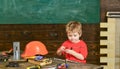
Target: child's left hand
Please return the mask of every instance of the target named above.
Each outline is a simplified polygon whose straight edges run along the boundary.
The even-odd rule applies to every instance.
[[[72,55],[72,53],[75,51],[70,49],[69,49],[65,49],[65,52]]]

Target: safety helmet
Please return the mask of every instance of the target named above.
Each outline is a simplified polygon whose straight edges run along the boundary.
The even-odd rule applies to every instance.
[[[26,45],[25,50],[21,55],[21,57],[24,57],[22,58],[27,57],[38,55],[44,55],[48,54],[48,52],[45,45],[41,42],[39,41],[32,41],[30,42]]]

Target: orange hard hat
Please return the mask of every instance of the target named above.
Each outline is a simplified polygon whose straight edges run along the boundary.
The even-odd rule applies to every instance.
[[[41,42],[39,41],[32,41],[30,42],[26,45],[25,50],[21,55],[21,57],[28,57],[38,55],[44,55],[48,54],[48,52],[45,45]]]

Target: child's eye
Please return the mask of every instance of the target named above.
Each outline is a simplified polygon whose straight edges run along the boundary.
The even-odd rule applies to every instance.
[[[74,35],[75,38],[77,35]]]
[[[68,35],[70,37],[73,35]]]

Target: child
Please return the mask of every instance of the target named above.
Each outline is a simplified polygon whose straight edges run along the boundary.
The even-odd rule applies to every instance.
[[[61,45],[59,49],[58,47],[57,54],[58,55],[65,55],[65,58],[68,60],[77,62],[86,63],[86,58],[88,53],[87,48],[87,47],[86,43],[82,40],[80,40],[80,38],[82,34],[82,26],[80,22],[74,21],[70,21],[66,26],[66,31],[68,39],[68,40],[65,41],[62,45],[62,47]]]

